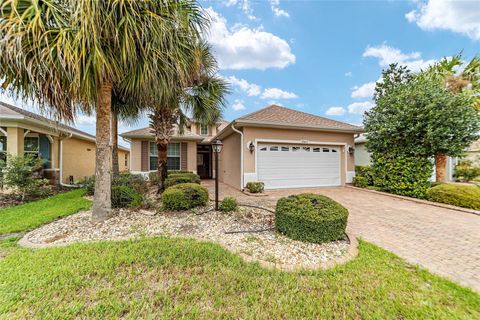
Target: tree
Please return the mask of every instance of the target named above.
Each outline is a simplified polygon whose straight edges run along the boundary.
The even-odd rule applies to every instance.
[[[421,76],[439,83],[452,93],[470,94],[473,98],[473,105],[480,111],[480,57],[474,57],[469,63],[464,63],[461,54],[448,58],[444,58],[426,70]],[[443,153],[439,153],[435,155],[436,175],[436,181],[442,182],[446,182],[446,169],[447,155]]]
[[[200,42],[196,46],[188,60],[189,77],[185,83],[179,79],[176,87],[172,87],[170,93],[162,96],[163,103],[154,104],[150,117],[150,125],[154,132],[158,155],[157,170],[158,178],[158,192],[164,191],[164,183],[167,176],[167,151],[168,145],[176,127],[182,133],[188,121],[187,113],[196,121],[203,124],[210,125],[216,123],[220,116],[225,103],[224,98],[229,91],[227,83],[221,78],[216,75],[217,69],[217,63],[211,52],[210,48],[205,42]]]
[[[99,221],[106,219],[111,211],[111,159],[110,136],[112,94],[113,87],[123,97],[134,96],[138,103],[152,100],[151,89],[167,92],[174,83],[185,74],[184,57],[189,55],[189,47],[182,44],[191,42],[207,24],[207,20],[197,4],[189,0],[116,1],[112,0],[95,1],[47,0],[40,1],[28,0],[0,0],[0,78],[4,80],[2,86],[21,97],[33,99],[43,107],[51,109],[57,118],[72,121],[78,109],[87,113],[96,110],[96,180],[92,220]],[[174,79],[169,78],[173,74],[179,75]]]
[[[415,156],[423,158],[431,158],[438,154],[445,154],[449,156],[459,156],[472,141],[478,138],[478,133],[480,129],[480,117],[478,112],[472,105],[473,97],[466,93],[453,93],[443,86],[427,77],[417,75],[413,77],[398,77],[382,91],[383,82],[378,84],[376,92],[383,92],[375,97],[376,106],[366,113],[364,123],[369,138],[367,147],[370,152],[380,154],[395,154],[407,156]],[[384,72],[384,77],[393,74],[407,74],[406,70],[394,65]]]

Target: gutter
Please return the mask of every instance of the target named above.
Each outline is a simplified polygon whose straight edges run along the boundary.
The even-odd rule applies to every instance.
[[[240,134],[241,142],[241,147],[240,145],[241,151],[241,166],[240,170],[241,170],[240,174],[241,182],[240,190],[244,191],[244,144],[244,139],[243,132],[234,127],[235,122],[232,122],[231,127],[233,131]]]

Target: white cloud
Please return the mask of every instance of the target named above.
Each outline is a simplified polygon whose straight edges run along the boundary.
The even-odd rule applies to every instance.
[[[348,112],[354,114],[362,114],[374,107],[374,103],[369,101],[364,101],[366,102],[355,102],[349,105],[348,108]]]
[[[211,19],[211,27],[207,39],[212,45],[219,63],[220,68],[225,69],[257,69],[264,70],[270,68],[284,68],[290,64],[295,63],[295,56],[292,52],[288,42],[271,33],[263,31],[262,28],[253,29],[245,26],[238,26],[234,28],[228,28],[226,19],[210,7],[206,9]]]
[[[289,13],[288,12],[284,10],[279,8],[280,2],[280,0],[270,0],[271,9],[275,16],[279,17],[283,16],[285,17],[289,17]]]
[[[261,97],[263,99],[290,99],[297,98],[298,96],[292,92],[285,91],[277,88],[266,88],[262,94]]]
[[[349,71],[350,72],[346,72],[344,75],[347,77],[351,77],[353,74],[353,73]]]
[[[238,0],[228,0],[223,3],[228,7],[236,5],[238,2]]]
[[[75,123],[78,125],[95,125],[96,123],[96,117],[92,115],[82,115],[84,114],[77,116],[75,119]]]
[[[345,108],[341,107],[330,107],[326,112],[327,115],[339,116],[344,115],[346,111]]]
[[[432,59],[428,60],[422,60],[420,52],[414,52],[406,54],[401,52],[401,50],[387,45],[385,43],[378,46],[368,46],[364,52],[362,57],[373,57],[379,59],[379,65],[382,67],[386,67],[390,64],[395,63],[406,66],[411,70],[415,72],[420,71],[420,69],[424,69],[433,64],[436,60]]]
[[[238,87],[243,91],[249,96],[256,96],[260,95],[261,91],[261,87],[260,86],[256,84],[250,83],[244,79],[239,79],[234,76],[227,77],[227,81]]]
[[[236,111],[246,110],[244,109],[246,109],[244,105],[244,101],[242,100],[236,99],[234,102],[233,106],[232,104],[232,109]]]
[[[433,0],[419,3],[417,9],[410,12],[405,15],[406,19],[410,22],[415,23],[423,30],[434,30],[438,29],[451,31],[464,34],[475,40],[480,40],[480,5],[479,1],[455,1]]]
[[[351,96],[353,98],[365,98],[372,97],[373,95],[376,84],[376,82],[369,82],[359,86],[355,86],[353,89]]]

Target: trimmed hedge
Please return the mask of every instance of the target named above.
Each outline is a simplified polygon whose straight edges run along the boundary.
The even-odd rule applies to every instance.
[[[208,200],[208,191],[206,188],[194,183],[184,183],[175,185],[168,188],[163,192],[162,197],[163,208],[167,210],[187,210],[199,206],[203,206],[207,204]]]
[[[353,176],[352,184],[357,187],[364,188],[371,186],[371,184],[369,184],[369,179],[363,176],[355,176],[354,178]]]
[[[194,172],[193,171],[185,170],[168,170],[168,175],[170,176],[172,174],[190,174],[188,173],[194,174]]]
[[[276,206],[275,215],[275,223],[277,230],[288,237],[293,239],[307,242],[320,243],[344,239],[348,216],[348,210],[338,203],[331,199],[325,196],[313,194],[299,194],[279,199]]]
[[[422,157],[417,157],[401,155],[385,154],[377,155],[373,154],[372,159],[373,163],[372,168],[374,182],[373,185],[380,190],[395,194],[419,198],[425,198],[427,190],[431,187],[429,180],[432,174],[433,163],[428,158]]]
[[[428,190],[427,194],[427,198],[432,201],[463,207],[476,210],[480,210],[480,187],[474,186],[461,185],[453,184],[442,184],[434,187]]]
[[[254,193],[260,193],[264,191],[264,183],[262,182],[249,182],[246,184],[246,188],[249,192]]]
[[[353,185],[358,187],[362,187],[364,188],[368,186],[373,186],[374,180],[372,167],[367,165],[365,166],[356,165],[358,166],[355,166],[355,176],[352,182]]]
[[[133,188],[126,186],[112,186],[111,195],[111,204],[113,208],[139,207],[142,205],[142,197],[140,193],[136,192]]]
[[[231,197],[225,197],[219,204],[219,210],[225,212],[231,212],[236,210],[238,206],[238,204],[235,198]]]
[[[200,176],[194,173],[176,173],[174,174],[169,174],[167,178],[165,180],[165,187],[167,188],[172,186],[175,185],[183,183],[193,183],[200,184]]]

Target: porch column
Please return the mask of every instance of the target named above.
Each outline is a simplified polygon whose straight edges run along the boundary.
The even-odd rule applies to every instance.
[[[23,128],[11,127],[7,127],[7,154],[9,154],[14,156],[23,155],[24,153],[24,130]]]

